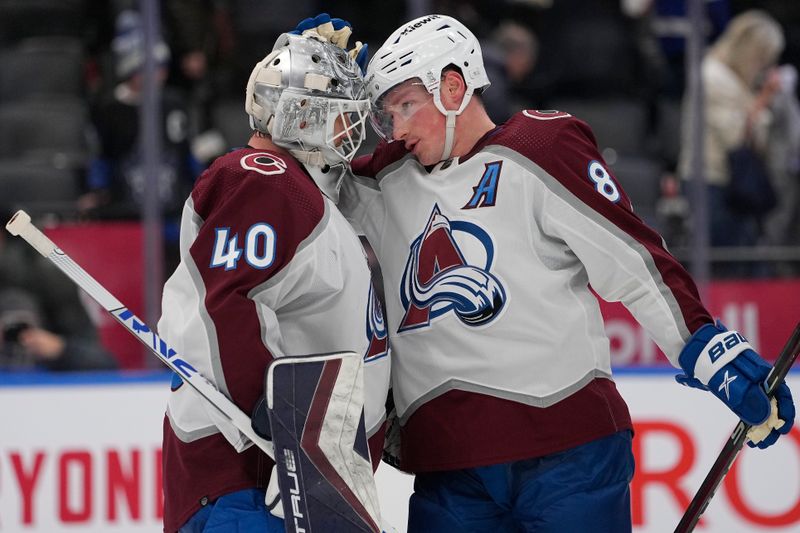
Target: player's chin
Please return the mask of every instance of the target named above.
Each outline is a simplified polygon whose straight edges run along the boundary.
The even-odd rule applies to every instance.
[[[442,154],[434,155],[424,150],[415,150],[415,155],[420,163],[425,166],[436,165],[440,160],[440,155]]]

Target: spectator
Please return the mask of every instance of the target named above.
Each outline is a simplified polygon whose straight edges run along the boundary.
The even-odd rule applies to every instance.
[[[708,201],[710,221],[710,237],[712,246],[753,246],[759,241],[759,215],[735,207],[728,196],[731,177],[730,153],[745,145],[752,146],[757,154],[765,155],[772,114],[770,110],[779,82],[773,67],[784,46],[784,37],[780,25],[764,11],[750,10],[735,17],[720,37],[707,53],[702,63],[705,115],[703,175],[708,185]],[[687,177],[692,148],[686,135],[682,142],[680,169],[682,176]],[[737,268],[726,273],[742,275],[748,273]],[[684,124],[691,123],[686,117]]]
[[[508,86],[508,97],[506,101],[507,108],[505,116],[501,117],[498,121],[503,122],[520,109],[540,109],[544,107],[541,83],[534,74],[538,60],[539,48],[538,40],[533,31],[519,23],[511,21],[502,22],[493,34],[492,42],[498,46],[502,53],[504,68]]]
[[[779,70],[780,87],[776,94],[772,105],[774,118],[769,131],[769,143],[767,147],[767,159],[777,199],[777,206],[766,218],[764,222],[766,242],[772,245],[783,246],[800,244],[797,229],[800,222],[800,105],[796,96],[797,78],[797,69],[791,65],[783,65]]]
[[[92,118],[99,140],[99,154],[91,163],[87,178],[88,193],[79,200],[79,210],[94,218],[127,219],[139,218],[144,192],[145,180],[140,153],[139,112],[143,89],[144,44],[140,18],[137,12],[128,10],[121,12],[117,18],[116,35],[112,43],[115,62],[115,71],[120,83],[99,96],[98,100],[92,107]],[[200,170],[190,150],[187,110],[180,95],[168,88],[162,92],[163,136],[161,170],[159,174],[159,194],[165,214],[174,220],[179,217],[182,204]],[[167,76],[170,51],[165,42],[158,42],[152,52],[159,64],[158,81],[163,84]]]
[[[691,24],[687,16],[687,0],[652,0],[652,25],[654,33],[658,37],[659,47],[663,55],[667,71],[661,91],[666,98],[679,99],[683,93],[685,82],[685,69],[686,37],[689,33]],[[729,0],[705,0],[704,5],[707,42],[712,42],[717,39],[730,19],[730,11]]]
[[[20,239],[6,239],[5,232],[0,232],[0,354],[0,370],[17,370],[38,368],[55,371],[112,369],[117,367],[116,359],[99,345],[96,330],[80,300],[77,290],[57,269]]]
[[[176,53],[177,72],[173,73],[186,88],[202,92],[209,90],[206,86],[211,80],[212,71],[224,68],[225,62],[233,58],[234,37],[227,0],[168,0],[164,3],[166,14],[166,22],[172,36],[171,40]]]
[[[277,37],[296,20],[298,13],[314,13],[315,0],[294,0],[290,2],[265,2],[261,0],[230,0],[229,9],[231,24],[235,31],[234,36],[235,53],[230,66],[233,70],[229,90],[237,97],[241,97],[240,88],[246,85],[253,65],[259,62],[266,52],[270,51]]]
[[[228,0],[168,0],[164,3],[166,32],[170,37],[171,49],[175,51],[168,84],[179,88],[188,95],[190,118],[190,131],[194,132],[192,150],[196,157],[205,163],[222,154],[226,148],[220,133],[214,130],[212,106],[225,93],[231,83],[235,56],[234,49],[234,33]]]
[[[595,99],[605,97],[639,97],[651,94],[653,81],[648,75],[650,67],[640,48],[636,33],[638,22],[623,13],[619,0],[599,0],[589,3],[579,0],[558,0],[548,9],[540,10],[534,29],[541,45],[536,74],[549,81],[548,93],[551,98],[582,98]]]
[[[656,213],[661,231],[666,243],[673,247],[688,246],[690,206],[687,198],[681,192],[679,178],[670,172],[661,177],[660,190],[661,194],[655,205]]]

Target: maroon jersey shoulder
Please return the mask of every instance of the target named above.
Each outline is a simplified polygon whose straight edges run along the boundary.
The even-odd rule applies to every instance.
[[[259,200],[274,203],[295,200],[302,205],[306,204],[321,217],[323,206],[322,195],[313,181],[294,158],[266,150],[243,148],[221,156],[199,177],[192,193],[195,211],[204,219],[210,214],[232,200],[240,201],[249,197],[252,204]]]
[[[526,110],[514,115],[487,144],[506,146],[534,163],[530,170],[535,174],[537,165],[546,175],[539,178],[551,180],[549,186],[559,195],[563,195],[569,201],[577,201],[575,205],[583,205],[627,234],[650,254],[663,280],[670,288],[678,302],[690,333],[712,319],[701,303],[694,283],[686,272],[664,247],[662,237],[642,221],[635,213],[627,195],[600,153],[590,126],[583,121],[563,112],[546,112]]]
[[[485,144],[503,146],[516,152],[543,170],[588,204],[597,206],[601,199],[596,192],[603,192],[603,184],[608,181],[606,198],[630,211],[630,201],[600,153],[593,132],[587,123],[564,112],[525,110],[512,116]]]
[[[293,158],[265,150],[246,148],[222,156],[199,178],[192,193],[194,209],[208,228],[227,228],[229,236],[238,235],[242,245],[249,230],[257,224],[268,225],[276,237],[277,250],[275,264],[268,270],[276,271],[290,261],[297,246],[312,233],[324,216],[325,209],[323,195],[311,178]]]
[[[552,164],[559,159],[575,157],[580,154],[593,158],[598,158],[597,145],[590,127],[583,121],[563,112],[548,112],[525,110],[512,116],[486,144],[505,146],[526,157],[543,168]]]

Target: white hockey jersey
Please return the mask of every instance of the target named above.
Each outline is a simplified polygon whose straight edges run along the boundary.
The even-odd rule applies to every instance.
[[[333,203],[323,196],[310,177],[294,159],[271,152],[246,148],[222,156],[201,176],[184,208],[181,229],[181,262],[163,289],[163,315],[157,327],[161,336],[246,413],[251,413],[263,390],[265,369],[273,357],[351,351],[365,355],[365,423],[375,461],[380,457],[390,365],[383,316],[372,289],[366,256],[357,236]],[[164,427],[164,454],[165,530],[177,530],[202,504],[230,491],[251,487],[266,487],[273,462],[211,408],[189,387],[176,380],[169,400]]]
[[[627,409],[611,380],[609,343],[594,291],[607,301],[622,301],[674,363],[690,334],[710,319],[688,274],[665,249],[661,238],[639,219],[599,153],[588,125],[564,113],[523,111],[482,138],[471,153],[426,169],[398,143],[380,146],[373,156],[354,161],[353,170],[357,177],[345,183],[339,208],[364,232],[374,248],[383,273],[388,327],[392,349],[393,395],[402,426],[402,467],[411,471],[464,468],[549,454],[632,426]]]

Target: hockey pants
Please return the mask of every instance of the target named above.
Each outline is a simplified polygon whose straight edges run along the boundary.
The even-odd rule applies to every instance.
[[[417,474],[409,508],[409,533],[450,533],[454,532],[495,533],[623,533],[632,531],[629,484],[634,472],[631,431],[623,431],[565,451],[542,457],[488,466],[452,471]]]
[[[284,525],[282,520],[270,514],[264,502],[265,494],[264,490],[246,489],[224,495],[205,506],[195,513],[179,531],[179,533],[247,533],[251,532],[284,533]]]

